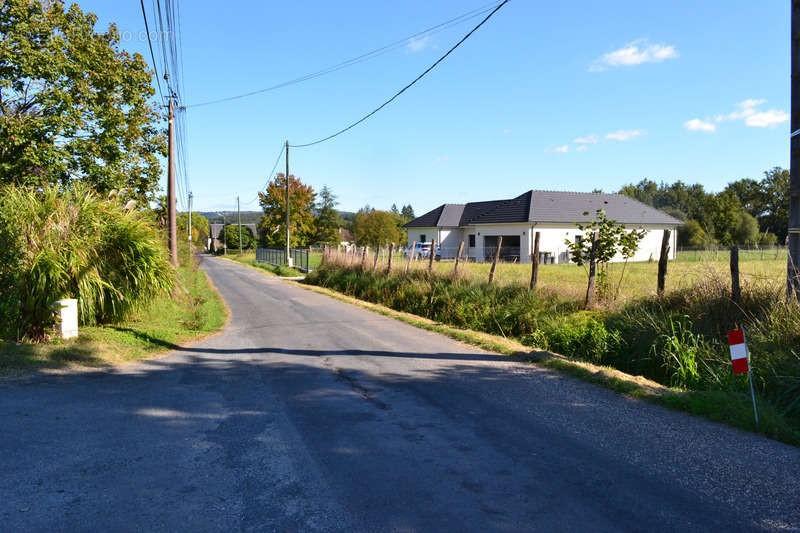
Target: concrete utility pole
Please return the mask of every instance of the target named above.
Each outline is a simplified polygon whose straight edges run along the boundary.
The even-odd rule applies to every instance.
[[[178,267],[177,242],[175,182],[175,162],[174,101],[172,95],[169,100],[168,131],[168,196],[167,200],[168,204],[167,208],[168,212],[168,239],[170,254],[172,265]]]
[[[787,298],[793,297],[800,300],[800,1],[792,0],[791,35],[791,102],[790,171],[790,185],[787,275]]]
[[[285,162],[286,170],[285,174],[286,186],[286,244],[285,248],[286,258],[286,263],[289,267],[294,266],[291,264],[290,251],[290,207],[289,203],[290,199],[289,174],[289,142],[287,139],[285,146]]]
[[[240,212],[240,203],[239,196],[237,196],[237,219],[239,235],[239,251],[240,257],[242,254],[242,230]]]
[[[193,193],[189,192],[188,197],[188,220],[187,224],[188,240],[191,244],[192,238],[192,226],[191,222],[192,212],[192,207]]]

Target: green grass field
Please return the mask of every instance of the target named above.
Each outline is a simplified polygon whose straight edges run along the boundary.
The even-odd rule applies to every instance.
[[[182,250],[183,265],[178,270],[178,283],[172,294],[160,297],[146,308],[136,312],[123,323],[91,327],[81,326],[79,338],[67,340],[57,340],[47,343],[19,343],[0,341],[0,375],[19,375],[42,369],[56,369],[80,366],[97,367],[148,357],[174,349],[184,343],[214,332],[223,326],[228,316],[228,311],[222,299],[196,264],[190,261],[186,251]]]
[[[693,286],[700,279],[707,279],[711,274],[720,279],[729,279],[729,252],[724,251],[679,252],[677,259],[669,262],[666,289],[670,291]],[[608,266],[609,281],[615,289],[624,270],[624,276],[619,292],[619,300],[656,294],[658,262],[648,262],[614,263]],[[786,277],[786,250],[781,250],[777,255],[774,250],[761,253],[757,251],[740,251],[740,272],[742,283],[767,281],[780,282]],[[558,294],[577,299],[582,298],[586,290],[587,269],[573,264],[539,265],[539,287],[557,290]],[[495,273],[495,284],[519,283],[528,284],[530,280],[531,264],[521,264],[499,263]],[[461,275],[475,281],[488,281],[491,263],[461,263],[458,268]],[[434,270],[439,273],[453,272],[454,261],[434,262]],[[399,257],[394,259],[393,270],[406,269],[407,259]],[[411,264],[413,269],[427,269],[427,261],[416,261]],[[386,268],[386,262],[382,261],[379,268]]]

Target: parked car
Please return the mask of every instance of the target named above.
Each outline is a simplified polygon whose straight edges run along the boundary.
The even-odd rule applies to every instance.
[[[432,244],[431,242],[423,243],[415,243],[414,255],[416,259],[430,258]],[[438,261],[441,257],[441,250],[439,246],[437,246],[434,251],[434,259]]]

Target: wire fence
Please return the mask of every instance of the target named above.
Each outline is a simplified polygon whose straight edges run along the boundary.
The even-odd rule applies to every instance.
[[[286,249],[282,248],[256,248],[256,261],[266,263],[275,266],[289,266],[307,273],[311,271],[315,265],[311,259],[312,254],[309,248],[290,248],[289,253],[290,265],[287,261]]]
[[[711,247],[678,247],[676,253],[676,260],[694,262],[717,261],[723,260],[728,257],[733,246],[713,246]],[[788,246],[783,246],[740,245],[735,247],[739,249],[739,256],[741,261],[754,261],[779,260],[786,261],[788,256]]]
[[[521,257],[519,247],[510,247],[505,254],[502,246],[495,262],[497,247],[488,247],[477,253],[474,247],[462,246],[459,258],[459,249],[435,247],[432,252],[429,244],[421,247],[386,247],[328,246],[319,257],[322,262],[343,268],[397,275],[419,273],[444,275],[488,283],[539,285],[579,299],[586,294],[588,267],[581,267],[572,262],[567,252],[562,253],[540,252],[538,262],[531,262],[532,258]],[[734,276],[744,284],[765,283],[777,286],[786,282],[787,248],[780,246],[744,247],[679,248],[675,257],[670,257],[668,248],[664,257],[640,261],[610,263],[602,268],[605,278],[597,284],[612,287],[615,299],[649,295],[657,292],[693,287],[699,282],[712,280],[724,284],[731,284]],[[732,272],[734,249],[736,269],[736,273]]]

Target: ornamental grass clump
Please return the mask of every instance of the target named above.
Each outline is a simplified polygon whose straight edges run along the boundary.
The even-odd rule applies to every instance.
[[[7,186],[0,189],[0,289],[3,298],[0,304],[1,332],[3,337],[39,341],[47,340],[56,318],[53,302],[66,298],[78,298],[79,323],[86,325],[120,321],[132,311],[149,302],[156,296],[170,290],[174,282],[174,272],[169,264],[157,229],[129,203],[125,206],[115,193],[103,199],[86,187],[78,185],[65,189],[54,187],[34,188]]]

